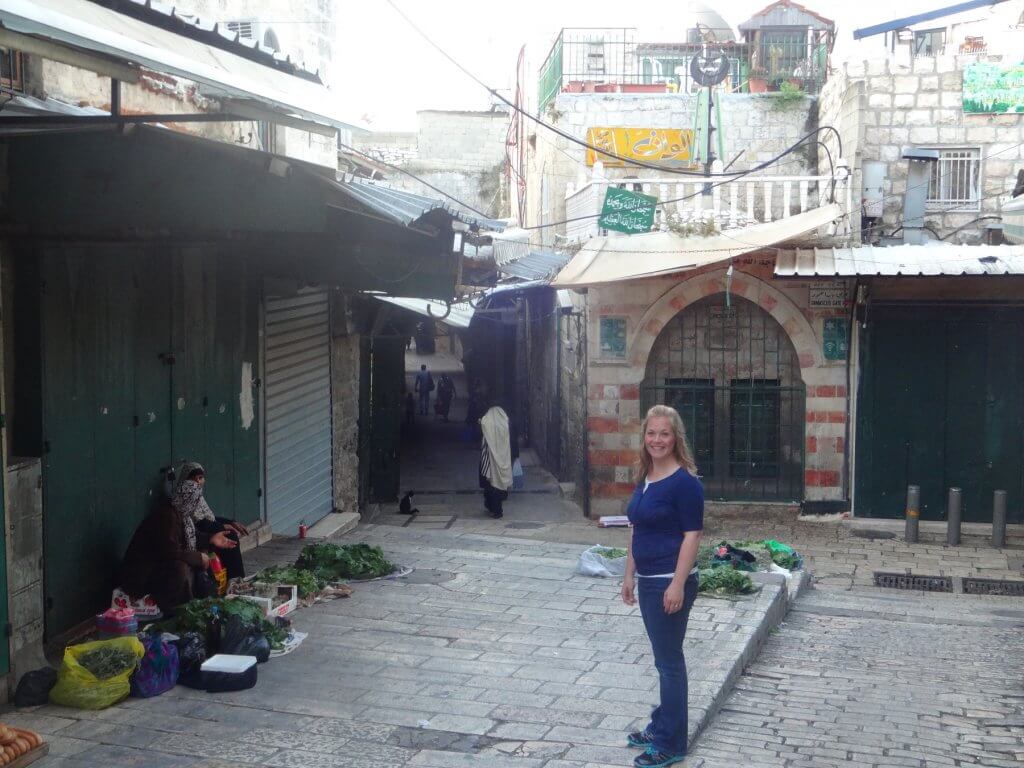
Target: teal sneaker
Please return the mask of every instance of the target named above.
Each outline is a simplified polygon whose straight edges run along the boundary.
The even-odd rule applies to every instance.
[[[634,766],[637,768],[663,768],[674,764],[683,762],[686,758],[686,754],[675,755],[657,750],[652,745],[647,747],[646,751],[634,759]]]
[[[645,730],[630,733],[627,738],[628,747],[640,748],[645,749],[653,743],[653,736],[646,728]]]

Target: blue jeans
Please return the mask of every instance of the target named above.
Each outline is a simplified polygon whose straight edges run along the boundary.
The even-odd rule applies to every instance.
[[[419,413],[422,415],[427,415],[429,411],[429,407],[430,395],[429,391],[419,391]]]
[[[676,755],[685,755],[687,750],[688,716],[688,686],[683,646],[689,615],[697,594],[699,577],[694,573],[686,579],[682,609],[675,613],[666,615],[663,604],[664,593],[672,580],[668,578],[637,578],[637,597],[646,630],[651,643],[660,682],[660,704],[653,710],[648,730],[652,735],[654,749]]]

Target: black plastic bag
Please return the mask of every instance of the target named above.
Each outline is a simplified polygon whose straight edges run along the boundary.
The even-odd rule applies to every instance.
[[[47,703],[50,691],[56,683],[58,678],[58,671],[49,667],[46,667],[31,671],[22,676],[17,686],[14,699],[15,706],[22,707],[42,705]]]
[[[251,624],[247,623],[240,616],[232,615],[228,619],[224,627],[220,648],[220,653],[235,655],[254,656],[259,663],[264,663],[269,659],[271,647],[268,639]]]
[[[201,665],[207,659],[205,638],[198,631],[186,631],[181,634],[177,644],[178,648],[179,670],[178,683],[193,688],[202,688],[200,669]]]

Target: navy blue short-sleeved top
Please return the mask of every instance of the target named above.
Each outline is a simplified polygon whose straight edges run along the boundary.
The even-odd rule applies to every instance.
[[[660,480],[650,483],[645,491],[643,482],[639,483],[627,505],[627,514],[633,527],[632,551],[637,573],[644,576],[668,574],[675,571],[684,532],[703,530],[704,493],[700,481],[681,467],[672,474]]]

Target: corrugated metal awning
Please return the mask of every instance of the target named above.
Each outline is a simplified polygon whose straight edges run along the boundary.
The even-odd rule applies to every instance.
[[[471,227],[496,231],[504,229],[505,223],[499,220],[481,217],[438,199],[424,196],[364,180],[353,180],[339,181],[340,186],[372,212],[382,215],[398,223],[408,226],[433,210],[442,210]]]
[[[571,257],[567,254],[550,251],[530,251],[525,256],[499,265],[497,270],[504,274],[526,280],[535,280],[550,281],[568,263]]]
[[[446,302],[403,297],[376,296],[378,299],[385,302],[430,318],[434,320],[458,329],[468,329],[474,313],[474,307],[467,301],[459,302],[451,304],[451,311],[445,316],[447,308]]]
[[[730,260],[738,256],[788,241],[830,223],[843,215],[840,205],[833,203],[788,218],[725,231],[711,236],[682,236],[669,232],[659,232],[613,237],[593,237],[558,274],[552,285],[563,288],[615,283],[682,272]]]
[[[865,246],[855,248],[784,251],[778,254],[774,273],[776,277],[816,277],[1015,275],[1024,274],[1024,246],[996,246],[980,245],[928,244],[922,245],[900,245],[887,247]]]
[[[203,95],[268,105],[296,118],[334,127],[352,127],[353,123],[342,118],[330,91],[319,82],[273,67],[273,57],[265,63],[157,26],[86,0],[4,0],[0,7],[0,26],[12,32],[35,37],[77,50],[103,55],[118,61],[193,81],[200,84]]]

